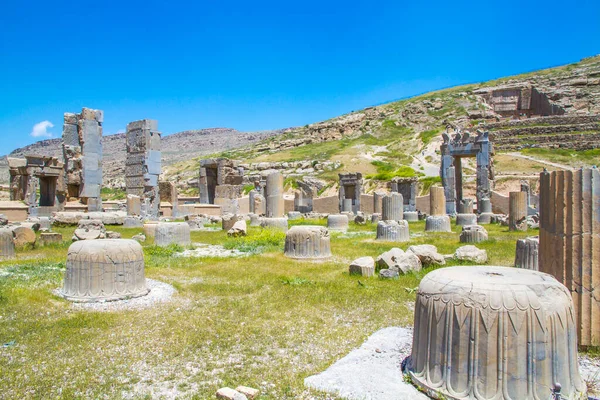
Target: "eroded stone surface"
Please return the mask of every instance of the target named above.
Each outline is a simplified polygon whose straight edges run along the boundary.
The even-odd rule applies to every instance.
[[[395,270],[403,274],[405,274],[411,271],[418,271],[422,269],[422,264],[418,256],[411,252],[405,252],[398,248],[393,248],[388,251],[383,253],[377,257],[377,264],[378,268],[385,269]]]
[[[410,240],[408,222],[403,220],[399,221],[393,221],[388,220],[384,221],[378,221],[377,226],[376,240],[398,242],[405,242]]]
[[[428,216],[426,219],[426,224],[425,231],[430,232],[451,232],[451,225],[449,216],[445,215],[441,215],[437,216]]]
[[[549,398],[556,382],[562,386],[561,398],[574,399],[585,398],[585,386],[578,373],[576,330],[572,302],[568,290],[551,276],[534,271],[511,268],[486,266],[482,267],[453,267],[437,269],[424,277],[419,286],[415,308],[413,347],[407,368],[413,382],[431,393],[438,393],[454,399],[544,399]]]
[[[374,275],[375,267],[375,260],[369,256],[364,256],[366,257],[361,257],[355,260],[349,265],[349,270],[350,275],[355,274],[367,277],[370,277]]]
[[[142,247],[135,240],[121,239],[107,239],[105,240],[85,240],[74,242],[68,249],[66,270],[62,294],[67,300],[88,302],[118,300],[130,297],[138,297],[148,294],[144,273],[144,259]]]
[[[190,233],[190,229],[188,224],[184,222],[159,222],[155,229],[155,245],[163,247],[173,244],[176,244],[185,246],[191,244]]]
[[[15,244],[13,238],[14,238],[12,230],[8,228],[2,227],[0,230],[0,259],[2,260],[11,259],[15,257]]]
[[[301,259],[322,259],[331,257],[330,242],[330,238],[328,230],[324,227],[320,226],[294,226],[287,232],[285,242],[285,248],[284,253],[286,257]]]
[[[349,224],[349,220],[347,214],[330,214],[327,218],[327,229],[334,231],[343,231],[343,232],[347,231]]]
[[[36,235],[34,231],[30,228],[25,226],[16,226],[12,228],[12,233],[14,237],[14,246],[21,247],[27,245],[34,245],[36,241]]]
[[[539,270],[539,236],[534,236],[523,239],[517,240],[516,246],[515,267],[534,270]]]
[[[407,250],[407,252],[411,252],[417,256],[420,260],[423,265],[432,265],[430,264],[445,265],[445,260],[444,256],[437,252],[437,248],[433,245],[424,244],[422,245],[416,245],[410,246]]]
[[[233,237],[246,236],[247,232],[246,220],[241,220],[236,222],[235,222],[231,229],[229,229],[227,233],[228,235]]]
[[[477,264],[481,264],[486,263],[488,258],[486,250],[477,248],[476,246],[471,245],[467,245],[458,248],[455,252],[453,257],[457,260],[464,261],[472,262]]]
[[[462,231],[460,235],[460,243],[478,243],[483,241],[488,240],[488,234],[487,230],[483,227],[479,225],[466,225],[468,226],[463,226]]]

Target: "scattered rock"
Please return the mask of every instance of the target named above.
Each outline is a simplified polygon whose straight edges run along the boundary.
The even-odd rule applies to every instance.
[[[102,221],[98,219],[93,219],[87,220],[83,219],[78,222],[78,228],[74,232],[73,241],[82,240],[89,240],[102,239],[106,238],[106,230]]]
[[[432,245],[424,244],[422,245],[413,245],[408,248],[407,252],[411,252],[415,254],[420,260],[423,265],[432,265],[430,264],[445,265],[445,260],[443,255],[439,254],[437,250],[436,246]]]
[[[8,219],[4,214],[0,214],[0,226],[4,226],[8,224]]]
[[[478,264],[482,264],[486,262],[488,258],[486,250],[479,249],[475,246],[471,245],[467,245],[459,248],[455,251],[454,257],[456,260],[473,262]]]
[[[46,245],[56,243],[61,243],[63,240],[62,234],[58,233],[41,233],[40,236],[40,241],[41,245]]]
[[[366,223],[366,217],[364,213],[360,212],[359,211],[354,219],[354,222],[359,225],[365,225]]]
[[[147,237],[143,234],[140,233],[133,236],[132,239],[137,241],[140,242],[145,242],[146,238]]]
[[[31,229],[35,232],[37,232],[39,231],[41,226],[39,222],[35,221],[24,221],[26,222],[22,222],[18,225],[25,227],[27,227]]]
[[[375,260],[369,256],[365,256],[367,257],[362,257],[355,260],[350,264],[349,269],[349,274],[356,274],[367,277],[370,277],[374,275],[375,267]]]
[[[398,248],[393,248],[377,257],[377,264],[379,268],[387,269],[391,269],[403,274],[407,273],[410,271],[420,271],[422,268],[422,263],[418,256],[411,252],[407,253]]]
[[[242,386],[238,386],[235,390],[245,395],[248,399],[252,400],[258,396],[260,392],[258,389],[255,389],[250,387]]]
[[[382,279],[396,279],[399,277],[399,273],[397,270],[387,269],[383,269],[379,271],[379,277]]]
[[[216,392],[216,396],[218,399],[235,400],[247,400],[247,397],[243,394],[236,390],[226,387],[220,389]]]
[[[245,220],[239,220],[234,223],[231,229],[229,229],[227,233],[228,235],[233,237],[246,236],[247,232],[247,225]]]
[[[112,231],[106,231],[106,238],[109,239],[121,239],[122,237],[121,233]]]
[[[30,228],[25,226],[16,226],[12,228],[12,232],[14,237],[14,243],[16,247],[20,247],[29,244],[34,245],[36,241],[36,235],[34,231]]]

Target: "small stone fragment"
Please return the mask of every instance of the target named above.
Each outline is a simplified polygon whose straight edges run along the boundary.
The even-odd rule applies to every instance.
[[[438,265],[444,265],[445,261],[444,256],[438,253],[437,248],[433,245],[424,244],[422,245],[413,245],[408,248],[407,252],[411,252],[415,254],[420,260],[423,265],[437,264]]]
[[[36,234],[31,228],[23,226],[17,226],[11,229],[14,236],[14,243],[16,247],[20,247],[29,244],[34,245],[36,241]]]
[[[379,277],[382,279],[397,279],[399,276],[399,272],[395,270],[389,269],[383,269],[379,271]]]
[[[235,389],[244,395],[249,399],[251,400],[255,398],[259,395],[260,391],[256,389],[249,387],[243,386],[239,386]]]
[[[486,262],[488,258],[486,250],[479,249],[475,246],[471,245],[467,245],[459,248],[455,251],[454,257],[456,260],[473,262],[478,264],[482,264]]]
[[[216,396],[218,399],[235,400],[247,400],[247,397],[243,394],[239,392],[236,390],[226,387],[220,389],[216,392]]]
[[[246,236],[247,232],[247,228],[246,221],[244,220],[240,220],[235,222],[231,229],[227,232],[228,236],[234,237],[245,236]]]
[[[140,242],[145,242],[146,238],[147,237],[143,234],[140,233],[133,236],[132,239],[137,241]]]
[[[40,236],[40,241],[41,245],[46,245],[56,243],[62,243],[63,239],[62,234],[58,233],[41,233]]]
[[[355,260],[350,264],[349,268],[349,272],[351,275],[356,274],[366,277],[370,277],[374,275],[375,267],[375,260],[369,256],[361,257]]]

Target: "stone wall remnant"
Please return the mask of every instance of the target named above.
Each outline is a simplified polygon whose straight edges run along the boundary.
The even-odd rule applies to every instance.
[[[102,183],[102,160],[103,156],[102,147],[102,137],[103,111],[86,108],[83,108],[81,114],[69,113],[64,113],[63,135],[62,133],[66,192],[67,201],[74,199],[78,199],[89,206],[87,211],[102,211],[102,206],[100,194]]]
[[[418,181],[417,177],[411,177],[407,178],[399,177],[393,177],[391,183],[391,191],[400,193],[403,197],[404,211],[412,212],[416,211],[416,199],[418,195]]]
[[[479,213],[479,206],[484,199],[490,199],[493,188],[493,181],[494,177],[492,157],[494,153],[488,132],[478,131],[476,136],[471,136],[468,131],[463,132],[457,128],[452,136],[450,132],[450,126],[448,126],[446,132],[442,134],[443,140],[441,151],[442,159],[440,171],[440,175],[445,192],[446,200],[446,213],[451,215],[455,214],[459,203],[463,198],[462,175],[462,157],[476,157],[477,168],[476,187],[476,195]]]
[[[455,399],[538,399],[555,398],[574,399],[585,398],[586,387],[578,372],[576,328],[571,297],[568,290],[559,282],[545,274],[534,271],[503,267],[484,266],[445,267],[428,273],[420,283],[415,304],[413,346],[406,368],[413,383],[428,393]]]
[[[226,195],[230,197],[221,197],[221,203],[226,200],[230,200],[241,197],[244,170],[240,165],[239,161],[221,158],[215,159],[205,159],[200,161],[199,182],[199,189],[200,203],[205,204],[219,204],[219,196]],[[236,188],[225,189],[221,192],[217,194],[217,187],[222,185],[235,186]],[[235,195],[239,197],[231,197]]]
[[[565,110],[560,106],[551,102],[547,96],[532,85],[522,84],[507,85],[484,88],[476,90],[474,93],[481,96],[492,108],[495,113],[505,117],[513,117],[518,118],[524,115],[528,117],[535,116],[542,116],[561,115],[565,114]]]
[[[339,212],[351,212],[356,213],[361,210],[360,205],[360,199],[363,192],[363,182],[361,173],[346,173],[342,174],[339,174]]]
[[[577,332],[579,344],[585,346],[600,346],[600,298],[597,293],[600,276],[600,172],[595,167],[573,171],[541,172],[540,180],[539,271],[551,274],[566,286],[572,295],[575,306],[575,317],[577,321]]]
[[[16,158],[8,158],[9,171],[10,177],[10,199],[16,201],[23,201],[29,207],[28,211],[30,216],[34,216],[51,215],[52,212],[62,210],[64,206],[66,191],[64,176],[64,164],[54,157],[27,155],[24,159]]]
[[[134,195],[140,197],[140,215],[145,219],[157,219],[159,215],[160,198],[158,185],[158,181],[161,170],[161,153],[160,148],[161,138],[161,134],[158,130],[158,122],[155,120],[144,119],[144,120],[135,121],[128,124],[126,130],[126,147],[127,153],[125,174],[126,190],[128,195]]]
[[[147,287],[144,272],[144,257],[141,245],[134,240],[126,239],[108,239],[104,240],[77,241],[68,248],[65,278],[61,295],[68,300],[79,302],[93,302],[117,300],[147,295],[149,291]]]

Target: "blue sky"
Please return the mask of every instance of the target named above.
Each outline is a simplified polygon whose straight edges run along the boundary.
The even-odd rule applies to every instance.
[[[234,1],[188,2],[142,1],[29,1],[5,0],[0,6],[0,155],[43,138],[45,133],[61,137],[63,112],[79,112],[83,106],[105,110],[104,135],[124,131],[127,122],[145,118],[157,119],[164,135],[188,129],[230,127],[245,131],[262,130],[303,125],[383,102],[454,85],[475,82],[567,63],[600,53],[600,1],[504,1],[500,2],[402,1],[361,2],[345,1],[260,2]]]

